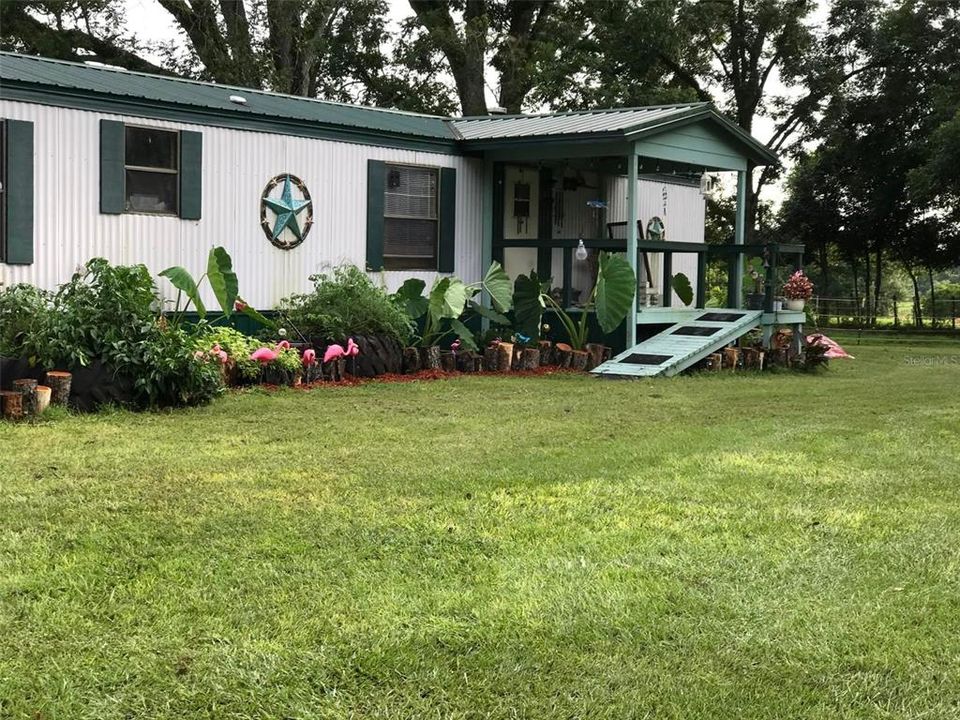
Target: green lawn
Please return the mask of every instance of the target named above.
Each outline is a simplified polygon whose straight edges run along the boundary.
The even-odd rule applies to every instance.
[[[930,340],[862,345],[847,337],[857,361],[835,362],[825,374],[705,375],[630,383],[573,376],[526,378],[467,377],[439,382],[233,394],[207,408],[163,414],[111,413],[0,427],[0,717],[62,720],[145,718],[958,718],[960,698],[960,342]]]

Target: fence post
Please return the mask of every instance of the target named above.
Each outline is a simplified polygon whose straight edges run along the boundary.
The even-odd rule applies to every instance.
[[[893,301],[893,307],[894,327],[899,327],[898,306],[898,301],[897,296],[894,296]]]
[[[953,330],[957,330],[957,300],[953,298],[952,303],[952,310],[951,314],[952,320],[952,326]]]

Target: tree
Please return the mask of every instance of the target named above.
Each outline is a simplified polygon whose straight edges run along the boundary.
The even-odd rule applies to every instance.
[[[407,24],[408,32],[418,27],[424,33],[420,38],[419,48],[422,53],[441,53],[454,80],[463,115],[485,115],[488,111],[485,93],[487,64],[499,73],[498,103],[510,113],[522,112],[524,100],[536,84],[538,60],[548,56],[554,46],[551,32],[556,26],[551,22],[556,0],[409,0],[415,15]]]
[[[0,42],[5,48],[76,61],[95,60],[137,70],[180,75],[224,84],[258,88],[302,96],[394,106],[411,110],[447,110],[452,106],[444,84],[424,74],[421,67],[396,63],[384,49],[391,37],[386,26],[386,0],[351,0],[350,4],[328,0],[154,0],[169,13],[184,41],[167,46],[150,46],[138,41],[126,30],[123,0],[29,0],[0,3]],[[160,64],[147,60],[147,53],[162,56]]]

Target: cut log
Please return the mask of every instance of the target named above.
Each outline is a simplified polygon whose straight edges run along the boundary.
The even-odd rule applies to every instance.
[[[446,372],[455,372],[457,369],[457,358],[455,354],[451,352],[445,352],[441,354],[441,367]]]
[[[585,370],[590,359],[590,353],[584,350],[573,350],[571,356],[570,365],[571,369],[581,371]]]
[[[536,348],[524,348],[519,355],[519,359],[518,370],[532,370],[537,369],[540,365],[540,351]]]
[[[512,343],[505,343],[501,342],[497,348],[497,370],[500,372],[508,372],[512,369],[513,361],[514,347]]]
[[[565,343],[557,343],[554,347],[554,360],[556,365],[563,368],[570,367],[573,350],[571,346]]]
[[[431,346],[426,348],[422,348],[420,352],[420,361],[422,370],[441,370],[441,351],[439,346]]]
[[[739,366],[739,356],[740,354],[738,349],[734,347],[723,348],[723,368],[733,371]]]
[[[47,386],[38,385],[36,389],[37,397],[37,413],[42,414],[50,404],[52,390]]]
[[[483,370],[489,372],[496,372],[497,368],[497,360],[498,350],[497,346],[485,348],[483,358]]]
[[[548,340],[542,340],[538,342],[538,346],[540,357],[540,365],[543,366],[552,364],[553,360],[553,344]]]
[[[600,343],[587,343],[586,350],[588,352],[589,356],[586,369],[590,370],[598,366],[604,362],[605,355],[607,350],[606,346]]]
[[[10,420],[18,420],[23,418],[23,394],[19,391],[0,391],[0,405],[2,405],[2,413],[4,418]]]
[[[420,356],[419,349],[414,347],[408,347],[403,349],[403,354],[402,366],[404,374],[413,374],[419,372],[420,368]]]
[[[12,390],[20,392],[23,397],[22,404],[22,408],[24,416],[32,416],[38,414],[38,403],[37,394],[38,380],[29,378],[22,378],[12,381]]]
[[[45,383],[51,390],[51,404],[59,406],[67,406],[69,402],[72,382],[72,373],[61,371],[51,371],[46,374]]]
[[[457,354],[457,367],[460,372],[469,373],[473,373],[479,371],[482,365],[482,356],[475,352],[471,351],[464,351]]]
[[[718,371],[722,368],[723,362],[723,357],[722,353],[711,353],[705,360],[705,369],[712,371]]]

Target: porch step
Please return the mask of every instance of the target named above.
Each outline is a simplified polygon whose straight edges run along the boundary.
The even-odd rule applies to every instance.
[[[731,309],[672,309],[647,310],[639,314],[637,320],[638,333],[642,333],[644,326],[659,325],[655,334],[593,369],[593,373],[602,376],[642,377],[647,376],[672,376],[686,369],[760,325],[762,311]]]

